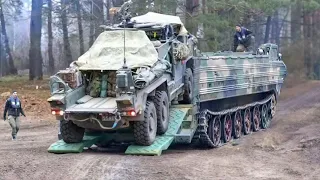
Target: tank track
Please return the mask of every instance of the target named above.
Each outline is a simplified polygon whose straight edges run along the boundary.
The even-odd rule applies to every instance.
[[[270,101],[271,101],[273,95],[271,95],[266,98],[260,101],[258,101],[248,104],[242,106],[238,106],[234,108],[223,110],[224,111],[214,112],[209,110],[205,110],[199,113],[198,114],[198,120],[199,120],[197,133],[201,146],[203,146],[211,148],[216,148],[220,146],[221,146],[221,135],[220,138],[220,142],[215,144],[210,137],[208,133],[208,128],[214,128],[209,126],[210,121],[213,121],[213,117],[226,115],[230,113],[234,113],[240,110],[244,110],[248,108],[252,108],[258,105],[262,105],[266,104]],[[268,106],[267,104],[269,115],[270,107],[270,102]],[[220,123],[220,133],[221,131],[221,127],[222,125]],[[242,131],[243,125],[242,127],[241,125],[241,133]]]

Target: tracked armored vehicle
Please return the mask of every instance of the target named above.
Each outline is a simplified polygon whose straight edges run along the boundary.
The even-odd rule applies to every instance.
[[[200,141],[204,146],[213,147],[217,147],[222,143],[229,142],[232,138],[237,139],[243,134],[247,135],[268,127],[276,111],[276,103],[287,72],[286,67],[281,58],[281,53],[278,52],[278,46],[274,44],[263,44],[258,48],[257,52],[235,52],[202,53],[200,57],[196,60],[195,79],[196,84],[195,91],[198,110],[198,128],[197,133]]]
[[[157,134],[162,135],[167,131],[169,122],[169,109],[172,103],[190,104],[192,97],[191,88],[192,78],[193,56],[196,42],[194,36],[188,33],[178,17],[159,14],[151,12],[131,19],[126,13],[123,17],[123,23],[114,27],[107,27],[106,31],[102,32],[88,51],[71,64],[69,69],[60,71],[50,79],[51,92],[52,96],[48,100],[51,106],[51,111],[61,122],[61,135],[64,143],[80,143],[83,139],[85,132],[112,134],[118,132],[127,132],[133,136],[136,144],[145,146],[150,145],[154,142]],[[97,146],[105,146],[100,142],[96,142]]]

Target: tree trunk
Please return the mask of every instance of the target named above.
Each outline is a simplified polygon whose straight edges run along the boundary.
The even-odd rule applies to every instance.
[[[65,59],[64,59],[67,64],[66,66],[70,66],[68,65],[73,61],[72,57],[70,44],[68,34],[67,22],[68,23],[66,8],[67,6],[66,1],[68,0],[61,0],[61,7],[62,11],[61,14],[61,18],[63,34],[64,48],[64,55]]]
[[[310,54],[311,50],[310,46],[311,42],[311,32],[310,28],[311,24],[310,21],[311,19],[309,14],[304,14],[303,17],[303,26],[304,44],[304,57],[307,76],[308,78],[312,78],[312,75],[313,73],[311,69],[311,58]]]
[[[80,3],[78,0],[74,1],[76,2],[77,12],[77,17],[79,36],[80,53],[80,55],[84,54],[84,44],[83,35],[82,20],[81,10]]]
[[[274,34],[275,42],[279,47],[280,45],[280,34],[279,19],[279,15],[278,10],[276,10],[274,16],[274,24],[273,22],[274,28]]]
[[[32,9],[31,13],[30,30],[30,40],[29,61],[29,79],[32,80],[41,80],[43,75],[42,70],[42,65],[41,44],[41,39],[42,19],[42,10],[43,0],[32,0]]]
[[[93,9],[93,16],[95,20],[94,19],[95,29],[94,39],[96,39],[102,31],[103,29],[99,27],[102,25],[104,25],[104,20],[103,7],[104,5],[103,0],[93,0],[94,4]]]
[[[320,79],[320,61],[317,59],[320,59],[320,53],[317,49],[320,45],[320,39],[319,41],[320,35],[319,29],[320,27],[320,12],[319,10],[315,12],[315,16],[313,20],[314,27],[313,25],[314,32],[313,36],[314,34],[313,41],[314,39],[313,46],[313,50],[315,54],[315,55],[314,59],[318,61],[316,62],[315,63],[315,67],[314,67],[316,75],[317,75],[317,79]]]
[[[3,46],[1,32],[0,35],[0,73],[1,77],[5,75],[6,73],[3,71],[5,70],[4,65],[3,51],[1,50],[3,50]]]
[[[0,52],[1,68],[1,75],[4,76],[8,74],[8,70],[7,66],[8,67],[6,58],[4,46],[3,47],[4,41],[3,36],[0,32]]]
[[[93,1],[91,1],[90,14],[90,26],[89,35],[90,33],[89,38],[89,47],[91,47],[94,42],[94,21],[93,12],[93,8],[94,4],[93,6]]]
[[[52,25],[52,0],[48,0],[48,50],[49,66],[49,72],[51,75],[54,74],[55,70],[55,66],[53,54],[53,42]]]
[[[268,43],[269,39],[270,32],[271,22],[271,16],[268,16],[267,18],[266,27],[265,34],[264,43]]]
[[[109,23],[111,19],[110,16],[109,9],[111,8],[111,4],[110,0],[107,0],[107,13],[106,11],[107,16],[107,20]]]
[[[9,60],[8,58],[9,62],[9,74],[17,74],[17,70],[14,65],[13,59],[10,48],[8,36],[7,36],[5,20],[3,12],[2,1],[0,0],[0,14],[1,28],[2,26],[1,30],[4,37],[5,45],[6,55],[7,53]]]
[[[206,14],[207,13],[207,9],[206,11],[207,8],[207,4],[206,6],[207,3],[206,0],[202,0],[202,14]]]
[[[295,4],[292,5],[291,16],[291,39],[293,43],[294,43],[301,38],[301,19],[302,11],[301,2],[298,0],[297,0]]]

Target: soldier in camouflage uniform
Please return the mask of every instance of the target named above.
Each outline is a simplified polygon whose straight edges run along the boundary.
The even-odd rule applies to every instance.
[[[252,32],[246,28],[239,25],[237,25],[236,28],[236,32],[234,36],[234,47],[233,51],[236,52],[241,52],[248,51],[251,44],[251,40],[252,36],[251,37]]]
[[[18,132],[19,130],[20,122],[19,117],[21,113],[24,117],[26,117],[22,108],[21,103],[21,102],[18,97],[16,91],[13,91],[12,97],[11,95],[10,98],[8,98],[5,104],[3,119],[4,117],[4,121],[6,121],[6,115],[8,111],[8,120],[10,125],[12,129],[12,140],[15,140]]]

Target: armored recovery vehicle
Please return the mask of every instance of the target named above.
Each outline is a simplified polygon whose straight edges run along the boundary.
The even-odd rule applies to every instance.
[[[48,100],[51,106],[51,111],[61,122],[61,135],[64,143],[80,143],[83,139],[85,132],[111,134],[124,131],[133,134],[135,144],[147,146],[153,143],[157,134],[161,135],[167,132],[169,121],[169,108],[174,101],[180,104],[192,104],[192,72],[195,38],[186,30],[178,17],[159,14],[150,12],[144,15],[132,18],[127,14],[123,16],[123,23],[115,27],[110,27],[100,34],[90,49],[71,64],[69,69],[60,71],[50,79],[51,92],[52,96]],[[96,142],[97,146],[104,146],[102,142]]]

